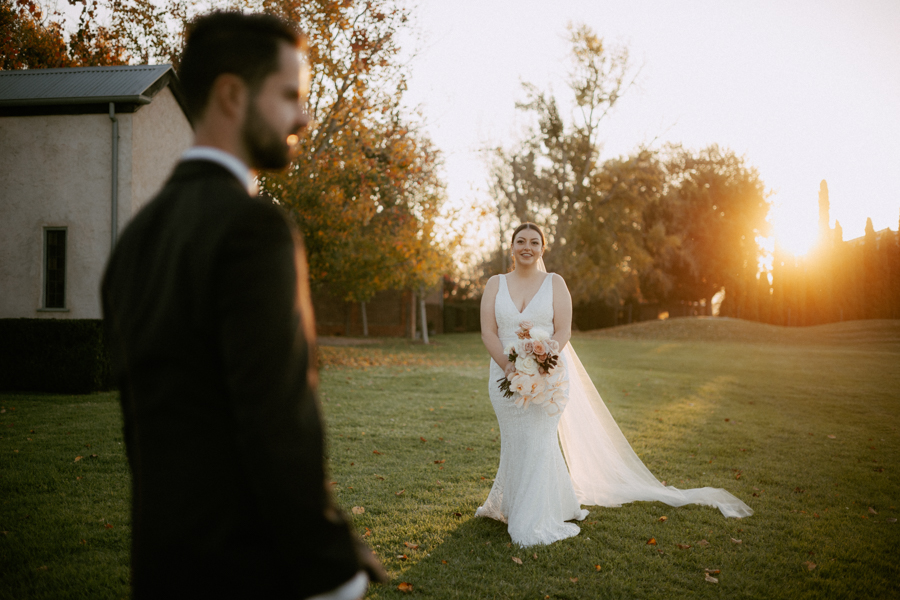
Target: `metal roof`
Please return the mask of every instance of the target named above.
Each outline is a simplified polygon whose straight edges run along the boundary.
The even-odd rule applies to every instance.
[[[41,69],[0,71],[0,115],[105,112],[110,102],[116,103],[118,111],[132,111],[151,102],[153,97],[164,87],[171,85],[176,98],[184,109],[176,75],[171,65],[139,65],[129,66]]]

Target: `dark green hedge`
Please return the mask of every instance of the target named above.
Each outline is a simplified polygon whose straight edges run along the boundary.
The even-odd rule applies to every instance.
[[[64,393],[86,393],[111,389],[112,383],[109,355],[103,342],[102,321],[90,319],[0,319],[0,391],[34,391]]]

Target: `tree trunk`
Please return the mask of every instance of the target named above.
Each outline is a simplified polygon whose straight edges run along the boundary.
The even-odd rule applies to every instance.
[[[369,334],[368,329],[367,317],[366,302],[361,300],[360,305],[361,315],[363,335],[364,337],[368,337]]]
[[[424,344],[429,344],[428,329],[426,309],[425,298],[425,294],[424,289],[419,295],[419,299],[421,315],[421,320],[422,338]]]
[[[416,293],[411,290],[410,292],[411,296],[410,315],[410,339],[415,340],[416,338]]]

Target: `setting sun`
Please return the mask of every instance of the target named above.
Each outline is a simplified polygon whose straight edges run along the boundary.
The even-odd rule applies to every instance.
[[[814,246],[818,237],[818,218],[816,205],[808,206],[798,203],[782,203],[775,200],[770,211],[770,221],[772,225],[772,245],[777,244],[780,249],[796,256],[806,255]]]

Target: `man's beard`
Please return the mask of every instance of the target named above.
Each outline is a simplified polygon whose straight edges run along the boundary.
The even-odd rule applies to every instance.
[[[258,169],[270,169],[277,170],[285,168],[291,161],[291,152],[286,140],[287,136],[281,137],[273,129],[258,110],[255,102],[251,102],[246,117],[242,133],[242,138],[252,163],[252,167]]]

